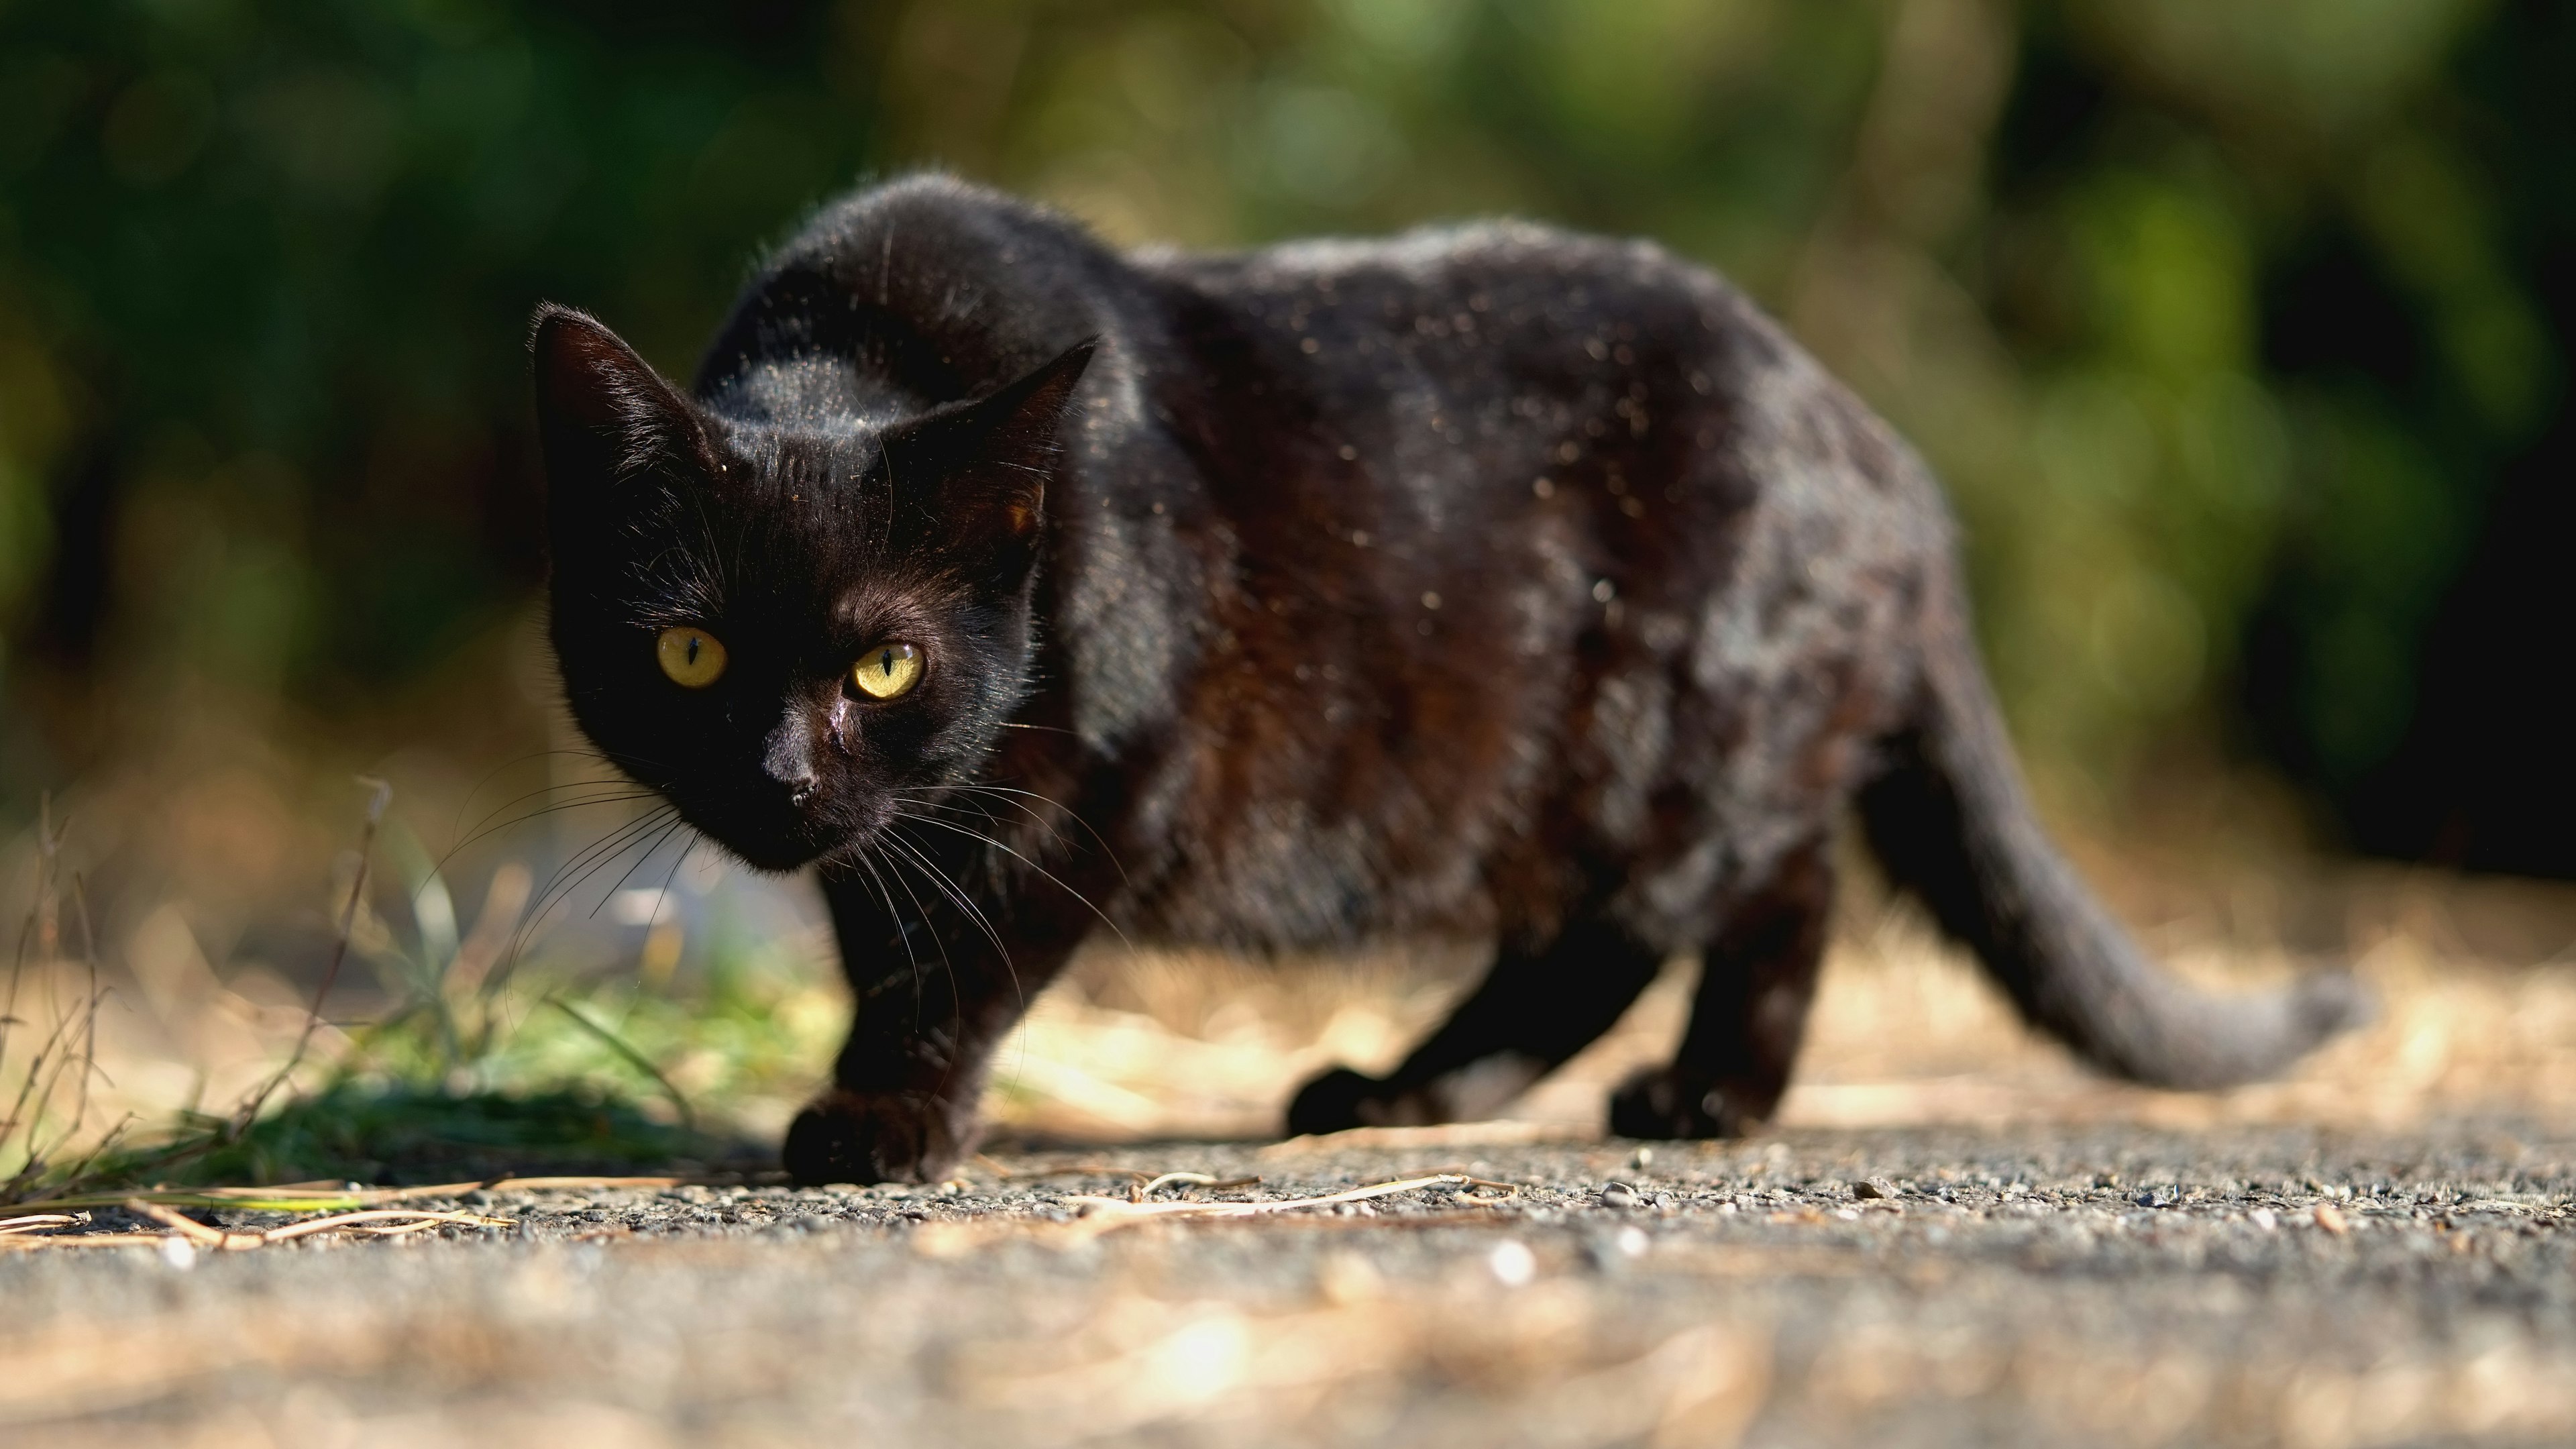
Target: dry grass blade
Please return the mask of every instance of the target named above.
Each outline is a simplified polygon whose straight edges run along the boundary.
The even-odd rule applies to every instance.
[[[486,1191],[585,1190],[619,1188],[667,1188],[690,1185],[731,1185],[707,1183],[704,1179],[682,1176],[541,1176],[505,1178],[474,1185]],[[413,1190],[413,1196],[430,1196],[434,1190]]]
[[[0,1177],[0,1202],[25,1206],[22,1200],[45,1185],[78,1182],[123,1130],[122,1125],[93,1142],[88,1152],[67,1164],[56,1160],[89,1126],[92,1081],[100,1073],[96,1058],[99,1011],[105,993],[100,983],[96,941],[78,874],[69,876],[69,893],[81,931],[83,988],[76,1006],[55,1006],[52,1023],[25,1062],[11,1068],[13,1030],[32,1025],[19,1011],[31,965],[45,971],[62,961],[61,898],[64,892],[63,848],[70,822],[54,823],[50,794],[39,806],[36,886],[0,1003],[0,1073],[9,1073],[17,1084],[0,1110],[0,1164],[15,1157],[17,1166]]]
[[[280,1226],[259,1234],[264,1242],[275,1243],[322,1232],[330,1232],[365,1226],[369,1232],[381,1236],[406,1234],[444,1225],[480,1227],[514,1227],[516,1222],[475,1213],[443,1212],[415,1209],[373,1209],[341,1214]]]
[[[1097,1233],[1158,1217],[1244,1217],[1360,1202],[1433,1187],[1470,1185],[1471,1179],[1459,1174],[1439,1174],[1363,1186],[1336,1193],[1310,1197],[1245,1201],[1196,1201],[1132,1202],[1124,1199],[1093,1196],[1075,1196],[1067,1199],[1081,1210],[1084,1224]]]
[[[1471,1166],[1452,1163],[1429,1169],[1438,1174],[1466,1177],[1473,1186],[1516,1192],[1539,1184],[1528,1182],[1515,1182],[1490,1178],[1471,1170]],[[1486,1167],[1481,1162],[1473,1167]]]
[[[31,1232],[48,1231],[59,1227],[72,1225],[83,1220],[78,1216],[60,1213],[35,1213],[0,1219],[0,1236]]]
[[[395,1231],[407,1233],[444,1225],[480,1227],[510,1227],[515,1222],[472,1213],[441,1212],[419,1209],[369,1209],[312,1219],[255,1232],[232,1231],[201,1224],[166,1206],[134,1198],[125,1204],[128,1211],[151,1218],[195,1246],[212,1250],[248,1250],[319,1233],[357,1229],[388,1236],[388,1225],[401,1224]]]
[[[173,1235],[161,1232],[136,1231],[132,1232],[69,1235],[38,1233],[0,1236],[0,1253],[73,1248],[158,1248],[173,1241]]]
[[[1243,1201],[1178,1201],[1144,1202],[1124,1198],[1076,1195],[1064,1199],[1082,1214],[1072,1223],[1033,1223],[1023,1218],[996,1217],[925,1224],[913,1233],[914,1250],[930,1257],[952,1257],[1004,1238],[1026,1238],[1060,1247],[1074,1246],[1120,1228],[1164,1218],[1239,1219],[1355,1203],[1436,1187],[1464,1187],[1482,1181],[1461,1173],[1442,1173],[1362,1186],[1319,1196]],[[1202,1174],[1164,1174],[1171,1179],[1187,1179]],[[1211,1182],[1208,1186],[1242,1185]]]
[[[1220,1179],[1211,1174],[1193,1171],[1176,1171],[1162,1174],[1144,1182],[1135,1192],[1136,1200],[1147,1199],[1164,1187],[1178,1185],[1220,1189],[1258,1185],[1262,1179],[1257,1176]]]
[[[678,1114],[683,1131],[694,1134],[698,1131],[697,1115],[689,1099],[661,1068],[616,1033],[559,995],[548,995],[543,1003],[558,1010],[581,1029],[652,1080],[672,1104]]]
[[[124,1204],[127,1211],[150,1218],[197,1247],[212,1249],[244,1250],[264,1246],[262,1235],[255,1233],[236,1233],[199,1223],[170,1208],[133,1198]]]
[[[202,1188],[110,1191],[61,1196],[22,1204],[24,1208],[47,1211],[73,1211],[105,1207],[123,1207],[136,1200],[171,1208],[229,1208],[266,1211],[305,1212],[351,1210],[398,1198],[405,1190],[363,1190],[315,1193],[275,1189]],[[480,1184],[469,1184],[417,1195],[446,1195],[471,1190]]]
[[[299,1212],[351,1211],[422,1199],[456,1198],[478,1190],[487,1192],[637,1188],[659,1189],[698,1183],[700,1179],[677,1176],[556,1176],[486,1179],[398,1188],[353,1188],[336,1191],[303,1190],[311,1185],[278,1188],[226,1187],[105,1192],[64,1196],[17,1205],[29,1211],[61,1211],[124,1206],[136,1200],[167,1207]]]
[[[368,790],[356,866],[345,906],[341,911],[332,951],[306,1017],[305,1024],[283,1066],[256,1091],[247,1097],[236,1111],[230,1128],[236,1138],[255,1122],[271,1097],[289,1081],[301,1064],[322,1021],[325,1002],[345,962],[368,880],[373,844],[391,798],[391,786],[383,780],[362,776],[358,782]]]
[[[419,1220],[392,1224],[359,1226],[351,1229],[375,1237],[402,1237],[437,1228],[447,1221],[447,1215],[433,1215]],[[487,1219],[479,1225],[490,1227],[515,1226],[511,1220]]]

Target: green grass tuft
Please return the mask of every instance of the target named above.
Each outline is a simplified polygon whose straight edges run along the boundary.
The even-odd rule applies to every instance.
[[[733,1156],[730,1144],[647,1118],[632,1102],[592,1090],[566,1089],[520,1095],[489,1092],[455,1094],[407,1085],[343,1080],[312,1094],[297,1096],[237,1136],[178,1164],[171,1181],[191,1183],[262,1183],[330,1181],[388,1184],[492,1178],[541,1168],[553,1172],[636,1172]]]

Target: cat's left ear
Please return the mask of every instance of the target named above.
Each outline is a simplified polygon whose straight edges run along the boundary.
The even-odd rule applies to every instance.
[[[1099,345],[1096,338],[1077,343],[1059,356],[982,399],[941,408],[907,425],[888,451],[899,465],[908,454],[939,469],[943,477],[935,497],[921,499],[935,530],[952,535],[978,535],[996,544],[1025,544],[1033,541],[1043,520],[1045,486],[1062,448],[1059,436],[1076,389]]]

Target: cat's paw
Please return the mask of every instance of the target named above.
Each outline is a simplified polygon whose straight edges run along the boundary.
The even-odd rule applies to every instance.
[[[791,1179],[800,1186],[840,1183],[866,1184],[889,1181],[929,1182],[945,1178],[967,1151],[973,1124],[950,1121],[950,1111],[941,1103],[919,1095],[863,1093],[834,1089],[813,1100],[791,1123],[782,1151],[783,1164]]]
[[[1700,1079],[1684,1077],[1669,1067],[1643,1069],[1629,1078],[1611,1098],[1609,1126],[1615,1136],[1652,1139],[1700,1139],[1742,1136],[1762,1119],[1729,1099],[1724,1089]]]
[[[1378,1098],[1386,1084],[1349,1068],[1335,1068],[1309,1081],[1296,1095],[1287,1111],[1287,1133],[1292,1136],[1327,1133],[1369,1125],[1376,1114],[1362,1115]]]

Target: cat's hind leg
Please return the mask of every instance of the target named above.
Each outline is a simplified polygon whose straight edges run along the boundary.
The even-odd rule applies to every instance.
[[[1537,951],[1502,950],[1480,986],[1389,1077],[1377,1078],[1339,1068],[1306,1083],[1288,1110],[1290,1134],[1326,1132],[1361,1126],[1418,1125],[1488,1117],[1608,1029],[1652,981],[1660,965],[1659,953],[1605,922],[1589,921],[1573,925]]]
[[[1703,954],[1702,972],[1688,1028],[1672,1063],[1635,1074],[1612,1098],[1609,1126],[1617,1135],[1646,1138],[1700,1138],[1738,1135],[1770,1117],[1785,1089],[1801,1043],[1820,970],[1834,885],[1829,842],[1821,841],[1788,855],[1766,886],[1739,903]]]

